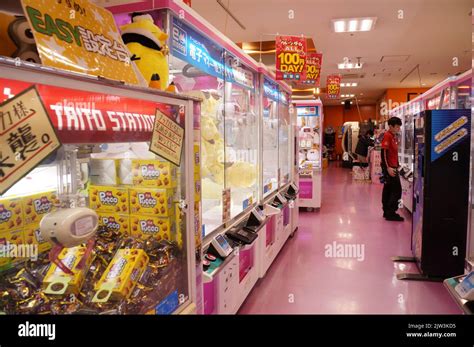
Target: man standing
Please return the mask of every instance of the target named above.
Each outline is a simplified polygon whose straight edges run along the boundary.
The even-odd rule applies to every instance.
[[[398,207],[402,192],[400,180],[397,169],[399,165],[398,160],[398,145],[396,136],[400,131],[402,123],[398,117],[393,117],[388,120],[389,129],[385,133],[382,142],[382,160],[381,165],[385,180],[382,196],[382,201],[384,214],[384,218],[389,221],[402,221],[405,219],[397,214]]]

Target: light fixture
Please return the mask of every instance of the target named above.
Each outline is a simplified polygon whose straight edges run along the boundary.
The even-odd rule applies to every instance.
[[[358,69],[362,68],[363,64],[364,63],[359,62],[357,63],[339,63],[338,65],[338,69]]]
[[[363,17],[361,18],[356,18],[336,19],[332,20],[333,24],[333,28],[336,33],[347,32],[369,31],[373,29],[375,25],[377,18],[375,17]]]
[[[320,94],[320,88],[318,88],[320,87],[316,88],[316,93],[319,94]]]
[[[351,82],[353,83],[347,82],[349,83],[341,83],[340,86],[343,87],[357,87],[358,85],[358,83],[356,82]]]

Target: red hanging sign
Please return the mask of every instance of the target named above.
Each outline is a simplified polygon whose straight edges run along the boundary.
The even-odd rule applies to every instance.
[[[276,36],[276,80],[284,80],[303,81],[305,78],[306,69],[305,64],[307,48],[305,37],[297,36]]]
[[[305,79],[302,84],[308,84],[318,86],[320,85],[320,74],[322,63],[322,53],[307,53],[306,58],[306,70]]]
[[[340,93],[340,91],[341,75],[329,75],[327,78],[327,94],[329,98],[334,99],[339,97]]]

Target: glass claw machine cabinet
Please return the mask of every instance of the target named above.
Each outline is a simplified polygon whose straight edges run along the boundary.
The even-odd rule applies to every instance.
[[[199,108],[197,99],[125,85],[82,75],[68,73],[39,65],[0,58],[0,90],[9,92],[0,94],[3,121],[6,114],[5,108],[26,90],[36,90],[36,96],[22,101],[26,114],[20,127],[23,137],[14,134],[5,122],[0,123],[4,132],[9,131],[13,137],[7,143],[13,149],[13,139],[28,142],[27,151],[17,152],[13,167],[30,155],[32,151],[44,138],[39,127],[26,127],[37,111],[27,105],[39,98],[52,127],[59,138],[60,147],[0,195],[0,243],[8,248],[10,257],[2,257],[0,265],[0,312],[4,314],[170,314],[196,310],[197,290],[195,264],[200,261],[200,234],[195,238],[194,192],[193,188],[193,121]],[[181,157],[178,162],[172,162],[151,152],[150,145],[156,113],[185,129]],[[12,111],[20,104],[15,102]]]
[[[295,102],[297,117],[297,122],[299,134],[298,138],[299,142],[299,207],[305,207],[310,211],[321,208],[321,185],[322,163],[322,148],[321,135],[323,120],[323,108],[320,99],[313,101],[307,101]]]
[[[204,258],[199,271],[203,274],[204,298],[204,313],[235,313],[257,280],[256,243],[244,244],[231,240],[229,235],[234,235],[245,226],[258,202],[259,174],[259,116],[257,63],[191,8],[180,1],[169,1],[165,0],[109,7],[119,25],[130,23],[132,11],[151,15],[156,25],[169,35],[167,42],[169,49],[168,61],[170,78],[179,94],[202,98],[199,137],[196,144],[201,150],[202,158],[199,177],[202,197],[202,230]],[[229,253],[220,248],[225,243],[235,251]],[[235,271],[235,275],[230,282],[226,276]]]

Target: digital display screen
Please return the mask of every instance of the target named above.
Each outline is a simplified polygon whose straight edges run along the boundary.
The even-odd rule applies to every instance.
[[[227,242],[222,235],[218,235],[217,237],[216,235],[216,239],[220,246],[224,249],[229,247],[228,243]]]

